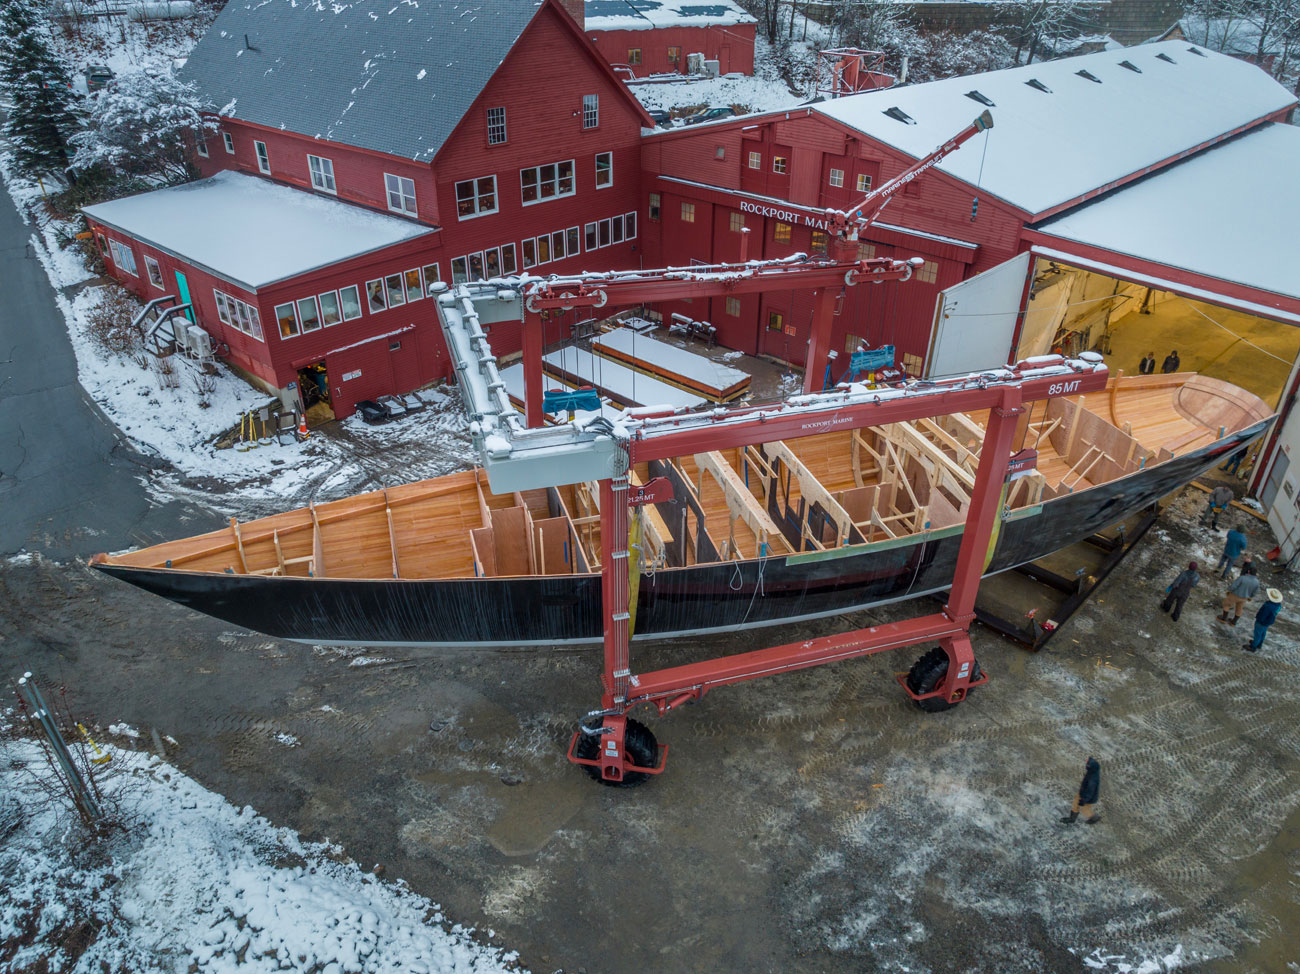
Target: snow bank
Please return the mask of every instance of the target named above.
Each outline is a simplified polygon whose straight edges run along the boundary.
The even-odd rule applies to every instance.
[[[341,857],[338,847],[302,841],[292,830],[274,827],[250,807],[239,809],[154,757],[111,747],[113,771],[101,781],[108,806],[116,805],[125,828],[91,841],[47,800],[38,776],[44,766],[39,749],[32,742],[0,741],[0,793],[16,801],[19,820],[6,836],[0,819],[0,877],[6,888],[0,903],[0,942],[15,950],[9,970],[22,970],[43,961],[50,972],[165,970],[256,974],[287,969],[332,974],[432,974],[488,974],[516,970],[516,954],[476,943],[472,931],[448,923],[438,906],[399,883],[381,882]],[[98,928],[87,948],[76,958],[63,945],[82,920]]]

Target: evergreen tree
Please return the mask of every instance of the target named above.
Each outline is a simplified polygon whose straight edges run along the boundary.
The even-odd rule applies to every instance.
[[[33,175],[51,171],[63,173],[69,162],[67,134],[76,128],[77,121],[72,105],[72,93],[67,72],[51,49],[48,24],[36,0],[0,0],[0,87],[12,105],[3,127],[3,133],[11,145],[19,168]]]

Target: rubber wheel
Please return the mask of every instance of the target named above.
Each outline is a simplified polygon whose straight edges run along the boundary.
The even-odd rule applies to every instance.
[[[948,656],[942,647],[935,647],[918,659],[909,672],[906,680],[908,688],[914,693],[919,694],[929,693],[941,687],[944,682],[948,668]],[[940,696],[914,701],[922,710],[933,713],[948,710],[957,705]],[[977,660],[972,666],[971,682],[981,678],[982,672]],[[967,690],[967,699],[973,690]]]
[[[657,741],[652,732],[644,725],[633,719],[627,719],[625,733],[625,752],[632,763],[641,767],[654,767],[658,759]],[[603,778],[599,766],[582,765],[583,770],[592,778],[608,786],[625,788],[637,786],[649,779],[650,775],[644,772],[626,772],[620,782]],[[603,735],[590,735],[585,733],[580,735],[574,753],[578,758],[592,760],[598,759],[600,751],[599,741]]]

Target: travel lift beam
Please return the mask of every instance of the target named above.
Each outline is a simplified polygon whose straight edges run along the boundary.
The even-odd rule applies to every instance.
[[[632,306],[659,301],[734,296],[771,290],[804,289],[814,292],[814,309],[802,390],[805,395],[815,391],[815,383],[826,371],[834,308],[840,289],[865,282],[906,281],[924,262],[920,257],[901,261],[884,258],[849,259],[862,231],[870,226],[896,194],[974,136],[993,127],[992,115],[988,110],[938,148],[867,195],[846,211],[826,209],[829,260],[798,254],[785,261],[746,262],[674,268],[550,277],[530,284],[525,291],[522,352],[525,386],[525,421],[530,428],[544,424],[541,313],[552,310]]]

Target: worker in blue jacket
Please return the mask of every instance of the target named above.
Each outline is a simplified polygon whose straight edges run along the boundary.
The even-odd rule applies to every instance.
[[[1221,558],[1215,570],[1223,569],[1221,578],[1227,579],[1237,559],[1245,551],[1247,544],[1247,538],[1240,526],[1235,526],[1229,529]]]
[[[1256,613],[1254,631],[1252,640],[1244,645],[1245,650],[1256,652],[1262,645],[1268,630],[1279,614],[1283,599],[1282,593],[1277,588],[1268,588],[1267,593],[1267,599]]]
[[[1099,764],[1095,758],[1090,755],[1085,766],[1085,773],[1070,813],[1060,821],[1064,824],[1073,824],[1082,814],[1086,824],[1097,824],[1100,820],[1100,816],[1094,810],[1099,798],[1100,772]]]

